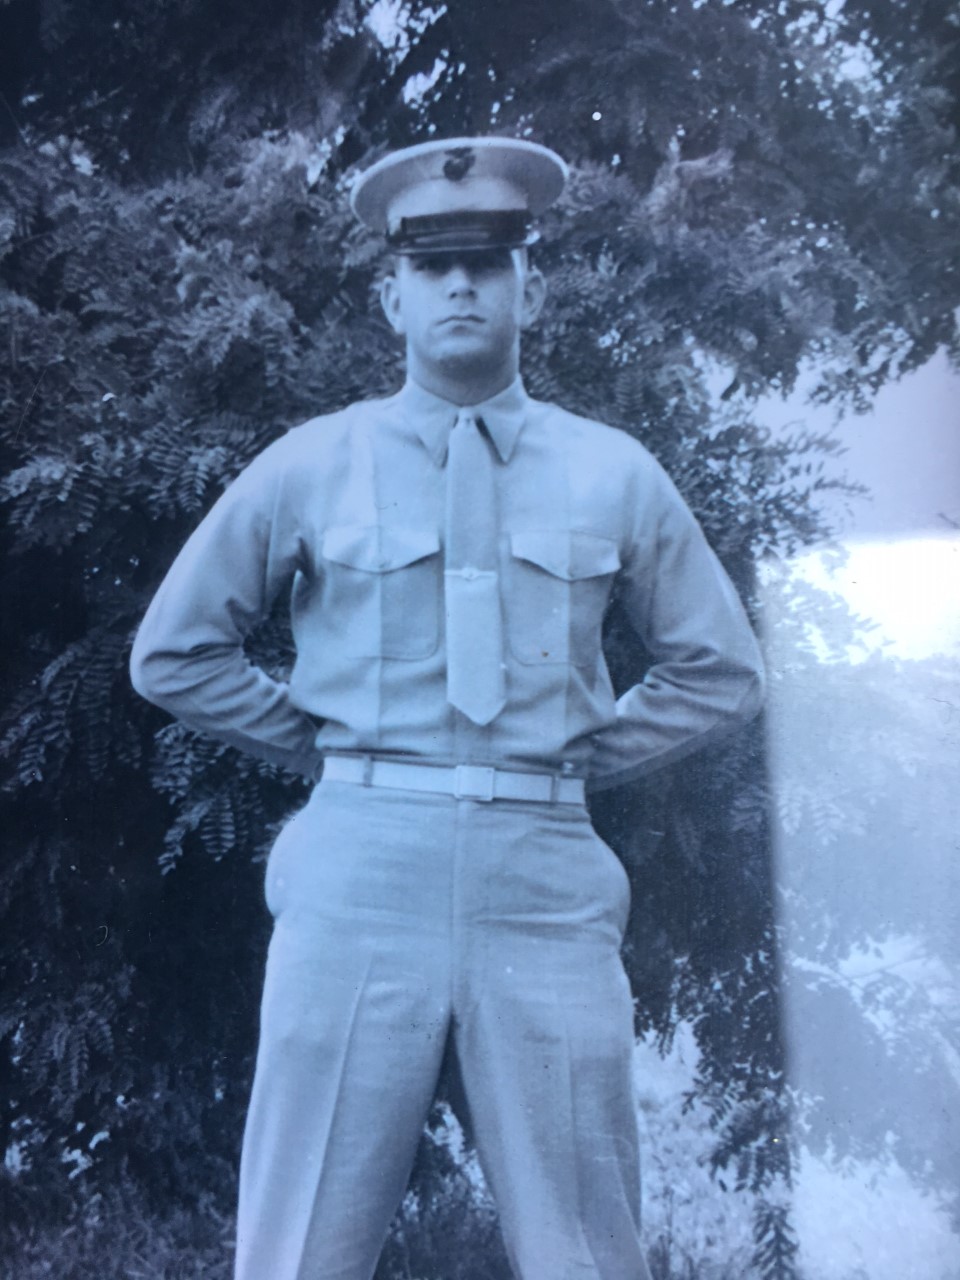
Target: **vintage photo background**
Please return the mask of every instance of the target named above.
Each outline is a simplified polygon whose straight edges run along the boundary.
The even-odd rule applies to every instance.
[[[125,669],[131,637],[154,586],[200,514],[256,451],[299,420],[399,385],[400,354],[373,301],[379,249],[350,219],[343,194],[353,173],[387,148],[435,135],[497,131],[547,142],[571,161],[571,183],[537,251],[552,298],[524,359],[528,390],[634,432],[669,469],[737,583],[765,640],[772,690],[766,717],[721,748],[602,801],[594,816],[631,871],[636,899],[625,951],[636,994],[648,1242],[655,1276],[950,1280],[960,1274],[957,857],[957,459],[958,27],[955,8],[940,0],[676,0],[552,0],[234,4],[10,0],[0,5],[0,299],[4,541],[0,1069],[5,1166],[0,1181],[0,1275],[226,1277],[235,1175],[268,925],[259,890],[264,853],[304,786],[175,726],[132,694]],[[446,1105],[437,1109],[380,1275],[460,1280],[507,1275],[468,1139]],[[644,660],[613,611],[607,651],[619,683],[638,678]],[[282,671],[289,643],[279,617],[250,640],[257,660]],[[903,642],[897,626],[930,608],[926,637]]]

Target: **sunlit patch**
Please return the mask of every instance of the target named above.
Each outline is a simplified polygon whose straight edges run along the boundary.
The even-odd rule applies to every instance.
[[[936,653],[949,654],[960,651],[960,535],[925,535],[886,540],[847,542],[840,551],[815,550],[797,559],[794,570],[815,587],[842,596],[854,613],[877,624],[870,633],[862,632],[863,646],[845,655],[854,662],[863,658],[870,649],[881,647],[890,656],[916,660]]]

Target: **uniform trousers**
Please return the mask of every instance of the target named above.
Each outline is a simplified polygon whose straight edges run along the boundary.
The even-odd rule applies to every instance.
[[[407,1179],[434,1093],[448,1035],[453,1037],[482,1167],[496,1201],[511,1265],[521,1280],[637,1280],[648,1275],[639,1240],[639,1161],[631,1072],[633,1005],[618,952],[628,909],[628,880],[617,858],[596,834],[582,806],[504,801],[487,802],[332,782],[320,782],[306,807],[282,832],[267,863],[266,896],[275,921],[265,977],[259,1050],[241,1163],[236,1280],[370,1280]]]

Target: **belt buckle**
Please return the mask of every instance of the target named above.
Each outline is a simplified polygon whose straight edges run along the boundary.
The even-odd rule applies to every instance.
[[[488,802],[494,799],[495,767],[461,764],[454,767],[453,798]]]

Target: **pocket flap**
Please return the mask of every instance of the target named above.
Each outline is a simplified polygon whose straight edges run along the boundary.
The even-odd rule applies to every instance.
[[[391,526],[341,525],[328,527],[323,534],[322,551],[326,559],[366,572],[387,572],[401,568],[438,553],[441,547],[438,531]]]
[[[529,562],[559,578],[570,581],[615,573],[621,564],[616,542],[602,536],[575,530],[528,530],[515,532],[510,535],[512,554],[517,558]]]

